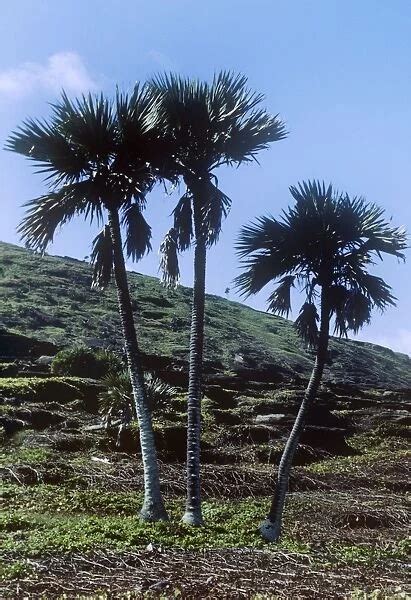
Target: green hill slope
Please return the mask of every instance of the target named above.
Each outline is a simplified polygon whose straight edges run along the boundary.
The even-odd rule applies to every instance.
[[[66,257],[40,256],[12,244],[0,243],[0,324],[3,328],[62,346],[77,344],[122,346],[115,290],[113,286],[104,292],[90,290],[91,270],[88,263]],[[308,377],[313,357],[305,350],[290,321],[254,310],[239,303],[209,295],[206,304],[206,359],[208,367],[218,372],[252,374],[254,380],[263,379],[270,380]],[[135,310],[139,317],[139,329],[142,349],[145,354],[159,356],[179,363],[187,360],[190,313],[191,289],[182,287],[172,292],[166,290],[156,278],[130,273],[130,284]],[[331,368],[327,368],[326,379],[342,383],[387,388],[411,387],[411,358],[376,345],[343,340],[333,340],[331,346]],[[0,348],[0,355],[6,353],[7,348]]]

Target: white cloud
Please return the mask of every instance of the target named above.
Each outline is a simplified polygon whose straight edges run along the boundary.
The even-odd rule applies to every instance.
[[[50,56],[44,64],[32,62],[26,62],[15,68],[0,71],[0,95],[8,96],[13,98],[25,96],[37,90],[44,90],[52,92],[59,92],[63,89],[71,92],[78,93],[95,90],[98,85],[89,73],[80,56],[74,52],[59,52]]]

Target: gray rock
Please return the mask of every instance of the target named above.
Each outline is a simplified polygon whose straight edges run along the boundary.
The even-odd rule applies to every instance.
[[[54,357],[52,356],[42,355],[35,361],[37,365],[44,366],[50,366],[52,362]]]
[[[282,414],[279,413],[277,414],[257,415],[255,418],[255,424],[275,424],[287,422],[293,419],[292,415]]]

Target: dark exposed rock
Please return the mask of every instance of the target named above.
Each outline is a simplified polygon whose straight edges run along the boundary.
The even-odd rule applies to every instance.
[[[306,421],[307,425],[314,425],[326,427],[348,427],[348,421],[347,417],[330,411],[327,405],[316,404],[310,408],[307,414]]]
[[[53,441],[52,445],[56,450],[72,452],[70,451],[79,451],[91,448],[94,445],[95,441],[91,436],[87,436],[83,434],[75,434],[65,433],[61,432]]]
[[[32,357],[38,357],[42,355],[55,355],[58,350],[57,346],[49,342],[39,340],[20,334],[16,334],[6,330],[0,329],[0,357],[11,357],[15,358],[31,356]]]
[[[35,407],[37,408],[21,408],[13,413],[15,416],[25,421],[29,425],[35,429],[43,429],[61,423],[66,418],[62,415],[51,411]]]
[[[236,392],[232,390],[228,390],[221,387],[217,385],[206,385],[204,388],[205,395],[210,399],[215,402],[218,407],[222,409],[231,409],[237,407],[237,402],[235,398]]]
[[[80,426],[80,422],[78,419],[74,418],[69,418],[63,421],[62,427],[64,430],[73,429],[78,429]]]
[[[12,363],[9,363],[5,365],[0,364],[0,377],[12,377],[16,376],[19,370],[19,364],[16,362]]]
[[[225,410],[215,409],[211,412],[217,424],[221,424],[232,425],[241,424],[243,420],[240,415],[230,410]]]
[[[40,483],[42,480],[40,473],[34,468],[29,465],[17,465],[10,469],[0,468],[0,479],[26,485],[34,485]]]
[[[0,424],[3,428],[6,435],[10,436],[22,429],[27,425],[23,420],[7,416],[0,416]]]
[[[20,406],[23,402],[21,398],[13,397],[8,397],[0,396],[0,405],[5,405],[5,404],[13,406]]]
[[[351,447],[347,444],[346,439],[347,431],[342,428],[333,428],[309,425],[305,427],[304,431],[301,437],[301,443],[309,446],[313,448],[320,449],[331,454],[338,455],[349,455],[355,453]]]
[[[186,456],[186,427],[181,425],[176,426],[171,426],[155,431],[155,436],[156,446],[161,454],[167,456],[168,459],[177,460],[184,460]]]
[[[289,372],[276,364],[265,362],[258,362],[254,365],[250,364],[248,365],[241,363],[236,363],[234,367],[234,371],[239,377],[245,381],[249,381],[269,383],[279,383],[289,378]]]

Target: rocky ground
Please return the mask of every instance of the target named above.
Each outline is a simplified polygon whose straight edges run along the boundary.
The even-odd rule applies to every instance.
[[[152,597],[222,598],[259,597],[300,598],[407,598],[406,577],[407,551],[406,533],[409,466],[407,459],[410,391],[325,385],[300,445],[290,487],[282,542],[274,548],[263,543],[256,530],[267,509],[278,460],[300,400],[304,381],[274,382],[258,370],[223,374],[210,370],[206,376],[203,412],[203,490],[206,527],[192,531],[179,522],[184,500],[185,428],[183,370],[160,368],[161,376],[177,386],[177,393],[168,409],[155,416],[155,431],[160,452],[162,483],[171,519],[169,524],[142,525],[136,516],[141,502],[142,470],[138,452],[138,432],[134,427],[118,439],[116,426],[106,431],[102,426],[97,399],[100,383],[89,380],[50,377],[46,359],[3,360],[0,384],[2,439],[1,470],[4,488],[1,597],[129,598]]]

